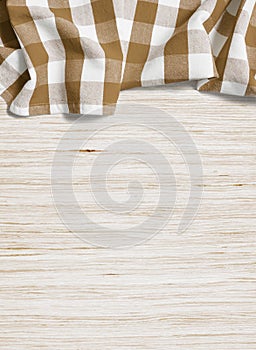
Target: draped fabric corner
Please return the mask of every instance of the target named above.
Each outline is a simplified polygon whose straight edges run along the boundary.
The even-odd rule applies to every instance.
[[[142,86],[159,85],[188,80],[198,80],[198,90],[217,92],[241,96],[256,96],[256,0],[22,0],[0,0],[0,95],[5,99],[12,113],[24,116],[29,115],[67,113],[90,114],[103,114],[111,112],[117,101],[121,90]]]

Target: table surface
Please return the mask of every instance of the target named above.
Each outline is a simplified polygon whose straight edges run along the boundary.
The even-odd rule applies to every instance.
[[[81,240],[69,231],[59,217],[53,202],[51,187],[51,167],[56,148],[61,137],[69,128],[73,121],[71,116],[41,116],[22,118],[7,115],[4,101],[0,103],[1,132],[0,153],[1,158],[0,177],[0,223],[1,235],[0,258],[0,349],[51,349],[122,350],[126,349],[147,350],[256,349],[256,150],[256,103],[254,99],[232,97],[200,93],[189,83],[152,88],[131,90],[122,92],[119,103],[144,104],[148,107],[160,108],[174,117],[183,125],[196,144],[203,163],[203,198],[197,215],[189,229],[182,235],[175,234],[183,198],[170,222],[156,236],[142,244],[125,249],[104,249]],[[84,203],[85,208],[105,224],[110,224],[112,219],[91,203]],[[178,171],[182,198],[187,190],[186,168],[178,167]],[[82,164],[88,164],[99,155],[95,152],[81,152]],[[121,175],[114,178],[114,185],[121,186]],[[149,215],[146,209],[138,214],[143,220]],[[85,185],[77,174],[78,192],[80,184]],[[169,153],[164,145],[162,151]]]

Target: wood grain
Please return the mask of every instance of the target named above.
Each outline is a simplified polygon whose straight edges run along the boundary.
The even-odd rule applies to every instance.
[[[195,141],[202,159],[204,172],[204,196],[198,215],[189,230],[182,236],[175,234],[178,219],[171,220],[164,230],[146,243],[129,249],[116,250],[96,248],[80,240],[68,231],[59,218],[52,200],[50,175],[53,156],[59,140],[72,121],[72,117],[54,116],[45,116],[22,118],[7,115],[4,103],[0,104],[1,131],[0,154],[1,159],[0,176],[0,227],[1,231],[0,266],[0,349],[23,349],[152,350],[256,349],[256,181],[256,135],[255,100],[198,93],[191,84],[179,84],[160,88],[138,89],[123,92],[119,102],[135,102],[161,108],[177,118],[186,128]],[[87,161],[98,154],[82,152],[81,157]],[[185,170],[180,169],[180,182],[186,184]]]

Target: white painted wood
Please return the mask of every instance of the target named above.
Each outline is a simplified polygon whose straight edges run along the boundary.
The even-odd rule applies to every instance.
[[[198,93],[191,85],[182,84],[159,88],[139,89],[122,92],[120,102],[136,102],[162,108],[175,117],[185,126],[197,145],[202,159],[204,171],[204,196],[198,215],[189,230],[182,236],[175,235],[180,208],[176,208],[175,216],[162,232],[144,244],[129,249],[109,250],[94,247],[73,236],[60,221],[52,200],[50,181],[51,164],[58,141],[72,121],[72,117],[46,116],[23,118],[7,116],[3,101],[0,106],[1,131],[0,154],[0,216],[1,234],[0,257],[0,349],[26,349],[155,350],[256,349],[256,228],[256,124],[254,100]],[[181,192],[183,187],[185,196],[187,180],[185,171],[177,162]],[[91,161],[95,153],[82,153],[82,160]],[[145,212],[140,214],[143,218],[147,216]]]

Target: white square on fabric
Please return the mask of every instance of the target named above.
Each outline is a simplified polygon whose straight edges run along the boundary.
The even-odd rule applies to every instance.
[[[88,38],[93,41],[98,42],[98,38],[96,30],[95,25],[90,25],[84,26],[78,25],[79,34],[81,38]]]
[[[69,113],[69,108],[67,104],[50,104],[50,110],[51,114],[65,113]]]
[[[44,42],[52,40],[56,40],[60,39],[60,37],[57,30],[56,31],[56,26],[54,18],[53,17],[51,18],[47,18],[39,20],[36,20],[34,21],[38,31],[40,37],[42,42]]]
[[[81,81],[88,82],[104,82],[105,74],[105,59],[85,59],[82,74]]]
[[[2,63],[4,64],[8,64],[15,70],[21,74],[23,74],[27,68],[26,62],[25,62],[23,53],[21,49],[18,49],[14,51],[5,59],[7,60]]]
[[[65,81],[65,72],[66,62],[64,61],[50,61],[48,64],[48,80],[49,84],[62,83],[66,82]]]
[[[246,61],[248,60],[247,55],[247,51],[246,46],[245,39],[241,34],[235,33],[234,33],[232,37],[232,41],[230,46],[229,55],[230,58],[241,59]]]
[[[31,6],[33,7],[34,6],[46,7],[49,8],[48,0],[26,0],[26,4],[28,7]]]
[[[88,4],[92,3],[91,2],[91,0],[69,0],[69,1],[71,8],[78,7]]]
[[[208,11],[202,10],[197,10],[197,11],[193,13],[188,22],[188,30],[197,30],[195,29],[202,30],[203,28],[202,23],[203,23],[209,18],[210,14]]]
[[[170,27],[171,28],[155,25],[154,24],[153,33],[152,31],[151,45],[156,46],[160,46],[166,43],[166,41],[170,39],[173,34],[175,29]]]
[[[179,8],[180,0],[158,0],[158,4],[161,5],[163,5],[175,8]]]
[[[134,22],[130,20],[117,18],[116,21],[120,38],[121,41],[130,41],[130,40],[132,29]]]
[[[143,83],[147,81],[151,81],[158,80],[162,79],[164,82],[164,56],[161,56],[146,62],[146,63],[143,70],[141,79],[142,81],[142,85],[144,85]]]
[[[240,96],[244,96],[246,92],[247,88],[247,85],[240,84],[235,82],[223,81],[221,89],[221,93],[236,95]]]
[[[214,65],[213,60],[211,54],[203,53],[199,53],[201,54],[189,54],[189,79],[194,80],[194,79],[198,79],[209,78],[214,76]]]

